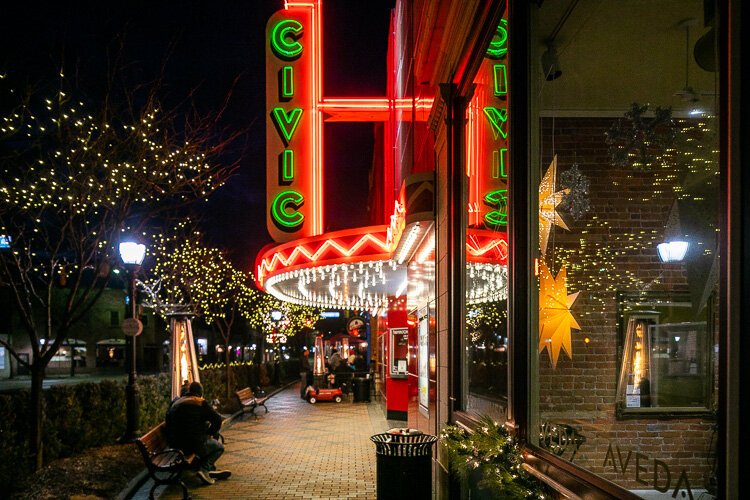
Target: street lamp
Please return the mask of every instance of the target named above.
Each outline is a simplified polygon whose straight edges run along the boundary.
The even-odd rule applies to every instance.
[[[142,332],[142,325],[137,316],[137,296],[136,277],[145,256],[146,245],[130,242],[121,242],[119,246],[120,257],[129,273],[130,283],[131,317],[123,321],[123,331],[126,335],[131,337],[131,363],[126,390],[126,409],[127,427],[124,440],[133,440],[140,436],[139,423],[139,389],[136,379],[136,337]]]

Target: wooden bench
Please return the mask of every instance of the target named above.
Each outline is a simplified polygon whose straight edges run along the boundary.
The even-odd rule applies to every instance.
[[[196,455],[185,455],[181,450],[169,447],[166,435],[166,424],[163,422],[135,441],[142,455],[150,476],[153,480],[154,484],[149,492],[149,499],[153,499],[155,490],[162,485],[179,483],[183,491],[183,499],[189,499],[190,497],[188,489],[181,479],[181,474],[186,470],[192,468]],[[156,474],[161,474],[165,477],[160,477]]]
[[[253,416],[257,419],[257,415],[255,414],[255,410],[258,406],[262,406],[265,410],[265,413],[269,413],[265,403],[268,397],[264,396],[260,397],[256,396],[252,390],[248,387],[235,392],[243,411],[249,409]]]

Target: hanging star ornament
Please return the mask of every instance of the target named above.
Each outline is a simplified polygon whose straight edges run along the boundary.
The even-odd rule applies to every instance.
[[[566,272],[565,267],[561,268],[555,279],[544,262],[541,262],[540,269],[539,323],[539,353],[547,349],[555,369],[560,353],[563,349],[572,360],[571,329],[581,329],[570,310],[578,296],[579,292],[567,295]]]
[[[557,170],[557,155],[555,155],[540,184],[539,191],[539,237],[541,252],[543,256],[546,252],[549,235],[553,225],[556,225],[564,229],[570,230],[557,212],[557,206],[561,203],[563,196],[569,193],[570,189],[565,189],[555,192],[555,182]]]

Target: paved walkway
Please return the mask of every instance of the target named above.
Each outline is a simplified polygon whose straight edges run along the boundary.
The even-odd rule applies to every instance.
[[[405,426],[402,422],[386,421],[378,403],[325,402],[312,405],[299,398],[299,385],[295,385],[268,400],[269,414],[264,414],[260,409],[258,421],[249,414],[222,432],[225,438],[225,453],[217,464],[219,468],[232,470],[232,478],[204,487],[192,473],[185,473],[184,478],[194,499],[273,499],[314,498],[357,499],[376,498],[375,446],[369,439],[372,434],[382,432],[392,427]],[[180,487],[158,488],[162,499],[181,499]],[[152,483],[148,481],[136,494],[135,499],[146,499]]]

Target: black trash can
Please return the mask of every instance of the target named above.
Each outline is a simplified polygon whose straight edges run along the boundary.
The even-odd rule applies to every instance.
[[[371,440],[376,444],[377,466],[377,499],[382,500],[391,499],[428,500],[432,498],[432,447],[438,438],[412,429],[393,429],[388,432],[371,436]]]
[[[355,377],[353,380],[353,390],[354,402],[370,402],[370,380],[362,377]]]

